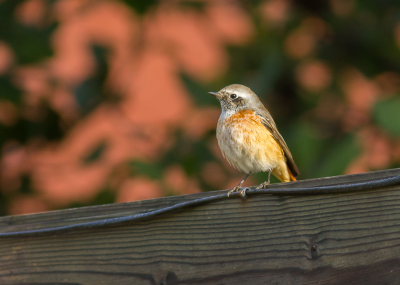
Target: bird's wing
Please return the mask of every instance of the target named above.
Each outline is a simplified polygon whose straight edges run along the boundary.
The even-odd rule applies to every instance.
[[[291,153],[286,143],[281,135],[278,131],[275,123],[272,117],[268,111],[264,108],[262,110],[258,109],[254,112],[261,118],[262,123],[271,133],[275,139],[279,144],[283,150],[287,160],[287,165],[294,177],[298,176],[300,174],[299,170],[294,161]]]

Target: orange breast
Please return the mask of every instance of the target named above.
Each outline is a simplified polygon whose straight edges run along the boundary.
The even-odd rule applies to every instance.
[[[278,142],[274,139],[271,133],[265,128],[260,119],[252,110],[242,110],[226,118],[220,118],[217,129],[217,136],[219,145],[224,156],[230,163],[234,167],[246,173],[253,172],[268,171],[277,167],[284,159],[284,153]]]

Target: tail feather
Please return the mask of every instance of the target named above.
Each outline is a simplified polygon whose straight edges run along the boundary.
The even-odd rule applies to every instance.
[[[292,181],[298,181],[296,179],[291,172],[289,168],[288,167],[288,172],[290,177]]]

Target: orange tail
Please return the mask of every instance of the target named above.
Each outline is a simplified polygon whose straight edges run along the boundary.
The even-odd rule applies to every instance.
[[[293,175],[289,169],[288,167],[288,172],[290,177],[292,181],[297,181],[295,177]]]

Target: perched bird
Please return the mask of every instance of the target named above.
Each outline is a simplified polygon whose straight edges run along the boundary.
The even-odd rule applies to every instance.
[[[300,173],[295,163],[287,145],[278,131],[274,121],[270,114],[254,92],[249,88],[245,86],[237,84],[233,84],[226,87],[217,92],[208,92],[216,97],[220,102],[222,110],[217,127],[217,138],[222,154],[232,166],[246,174],[242,181],[229,192],[228,196],[233,192],[241,189],[243,183],[251,173],[262,172],[269,172],[268,180],[259,185],[257,189],[263,188],[270,183],[270,177],[271,173],[282,182],[296,181],[295,177]],[[241,191],[242,196],[245,196],[245,191]]]

